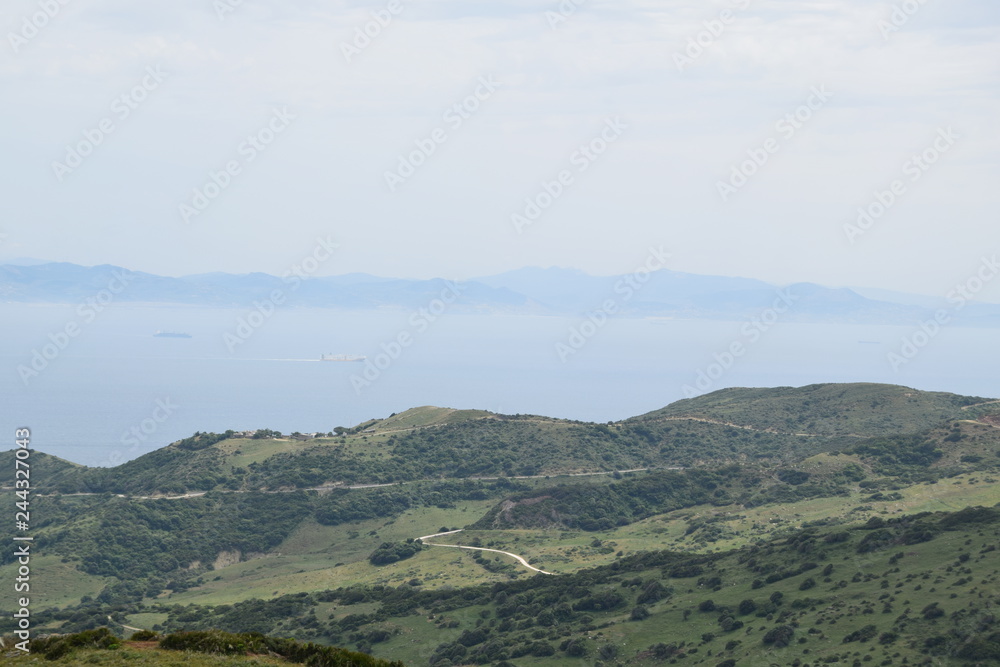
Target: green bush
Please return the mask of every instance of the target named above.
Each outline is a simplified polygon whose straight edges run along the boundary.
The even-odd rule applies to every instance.
[[[249,652],[265,654],[272,653],[296,663],[304,663],[312,667],[403,667],[401,662],[378,659],[366,654],[333,647],[299,642],[290,639],[267,637],[257,633],[243,633],[237,634],[211,630],[173,633],[160,640],[160,647],[167,650],[190,651],[214,654],[243,655]]]
[[[69,654],[74,650],[80,648],[106,649],[113,650],[120,647],[120,639],[111,633],[107,627],[102,627],[77,633],[32,640],[30,647],[31,652],[43,654],[48,660],[57,660]]]
[[[763,638],[763,643],[778,648],[788,647],[794,634],[794,630],[791,626],[785,625],[780,625],[767,632]]]

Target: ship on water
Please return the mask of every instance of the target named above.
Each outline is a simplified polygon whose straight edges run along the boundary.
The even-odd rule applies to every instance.
[[[158,331],[152,335],[155,337],[166,338],[192,338],[191,334],[180,332],[170,332]]]
[[[320,357],[320,361],[349,362],[362,362],[368,358],[363,355],[331,354],[325,354]]]

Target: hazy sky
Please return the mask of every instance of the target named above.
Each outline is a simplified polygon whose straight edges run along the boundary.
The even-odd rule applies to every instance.
[[[0,11],[0,89],[2,93],[0,258],[33,257],[88,264],[109,263],[170,275],[213,271],[278,273],[315,250],[317,237],[331,237],[341,246],[320,273],[361,271],[389,276],[466,278],[529,265],[576,267],[598,275],[630,271],[644,260],[651,245],[668,247],[675,270],[838,285],[866,285],[939,295],[976,272],[984,255],[1000,252],[999,8],[995,0],[909,0],[897,4],[859,0],[632,1],[410,0],[355,2],[292,0],[178,0],[144,3],[115,0],[7,0]],[[435,148],[407,178],[385,179],[419,144]],[[879,213],[878,191],[888,210],[848,235],[861,206]],[[538,197],[548,208],[518,229],[510,216],[533,214],[524,201]],[[731,171],[754,156],[762,165],[747,163],[745,185]],[[193,192],[207,186],[214,199],[199,202]],[[1000,280],[982,295],[1000,301]],[[89,155],[67,158],[67,146]]]

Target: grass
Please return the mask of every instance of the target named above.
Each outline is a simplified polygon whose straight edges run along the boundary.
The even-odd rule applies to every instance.
[[[826,521],[863,522],[873,516],[894,516],[926,511],[950,511],[972,505],[991,506],[1000,502],[1000,486],[986,482],[984,475],[975,473],[900,489],[903,499],[891,502],[873,502],[866,500],[872,491],[856,491],[848,497],[818,498],[779,506],[771,505],[748,509],[735,506],[698,506],[648,518],[613,530],[596,532],[537,530],[468,531],[433,539],[442,544],[472,544],[517,553],[544,570],[564,574],[615,562],[622,555],[665,549],[694,553],[716,553],[755,544],[810,523]],[[382,542],[400,541],[437,532],[440,527],[461,527],[475,520],[496,502],[491,500],[463,502],[453,509],[423,508],[408,511],[394,521],[381,519],[329,527],[310,521],[303,524],[269,556],[232,565],[206,575],[202,586],[158,600],[163,602],[204,605],[229,604],[252,598],[267,599],[290,593],[318,591],[357,584],[402,585],[417,578],[427,588],[468,586],[534,575],[510,558],[490,553],[485,557],[512,565],[501,573],[490,572],[474,561],[470,551],[430,547],[409,560],[375,568],[366,558]],[[721,536],[711,541],[685,534],[691,520],[720,517]],[[813,465],[841,465],[845,457],[819,456]],[[855,511],[869,505],[871,510]]]
[[[65,563],[57,556],[36,554],[31,557],[30,599],[34,608],[61,607],[78,603],[83,596],[96,596],[111,581],[107,578],[89,575],[79,571],[72,562]],[[14,582],[19,564],[15,562],[0,567],[0,577],[3,581]],[[16,597],[12,586],[8,599],[12,608]]]
[[[259,463],[276,454],[300,451],[313,447],[321,442],[320,440],[304,441],[295,441],[288,439],[233,439],[224,441],[213,446],[229,456],[226,461],[231,469],[237,467],[245,467],[252,463]]]
[[[159,600],[182,604],[229,604],[251,598],[265,599],[289,593],[317,591],[356,584],[385,584],[400,585],[416,577],[434,586],[473,584],[500,578],[484,576],[471,567],[463,569],[454,565],[455,554],[422,554],[416,558],[385,567],[374,567],[366,559],[382,542],[401,541],[437,532],[439,528],[465,525],[477,518],[497,501],[463,501],[452,508],[424,507],[407,511],[395,520],[378,519],[333,526],[323,526],[311,520],[303,523],[278,547],[266,557],[235,564],[207,574],[204,585]]]
[[[379,421],[368,427],[377,432],[389,432],[447,424],[452,424],[491,417],[492,413],[482,410],[459,410],[429,406],[410,409]]]
[[[971,505],[992,505],[1000,502],[1000,486],[986,482],[988,475],[974,473],[901,489],[902,500],[887,502],[868,502],[871,490],[857,490],[848,497],[817,498],[779,506],[771,505],[748,509],[737,506],[698,506],[652,517],[613,530],[600,532],[531,530],[469,531],[434,539],[438,543],[470,545],[478,537],[482,546],[517,553],[543,569],[564,574],[613,562],[620,550],[624,555],[665,548],[696,553],[710,553],[743,547],[808,523],[822,521],[863,521],[875,515],[896,515],[927,511],[952,510]],[[408,511],[395,520],[378,519],[329,527],[307,520],[268,556],[239,563],[205,574],[205,585],[165,598],[179,604],[229,604],[251,598],[265,599],[289,593],[310,592],[357,584],[399,585],[416,578],[429,587],[470,585],[506,579],[510,575],[491,573],[472,562],[471,554],[432,547],[411,559],[379,568],[369,564],[366,557],[383,542],[399,541],[437,532],[440,527],[460,527],[473,522],[495,504],[495,500],[462,502],[452,509],[426,507]],[[684,535],[690,521],[723,516],[716,524],[722,532],[711,541]],[[834,469],[855,461],[854,457],[821,455],[807,459],[804,469]],[[573,482],[598,483],[607,479],[577,478]],[[525,568],[516,565],[513,574],[531,576]],[[500,556],[502,563],[514,560]],[[591,546],[595,539],[603,545]]]
[[[571,636],[584,638],[589,647],[588,665],[599,658],[596,652],[607,643],[618,647],[618,662],[658,663],[646,653],[651,645],[665,643],[683,644],[687,657],[683,664],[713,666],[731,657],[740,665],[757,665],[824,664],[831,662],[852,664],[871,654],[871,665],[899,664],[903,656],[912,664],[922,664],[925,657],[921,652],[924,639],[978,622],[962,616],[978,604],[982,611],[998,593],[997,561],[983,549],[996,546],[1000,535],[997,524],[942,533],[929,542],[862,555],[853,548],[864,532],[856,533],[850,543],[820,548],[803,555],[796,548],[776,546],[775,561],[793,563],[815,558],[818,568],[754,590],[751,582],[759,576],[731,555],[709,567],[702,578],[663,580],[674,588],[673,596],[649,606],[650,618],[639,622],[629,620],[631,605],[614,611],[594,613],[590,631],[573,630]],[[486,605],[447,611],[444,618],[459,621],[458,629],[427,631],[427,614],[389,621],[413,629],[374,647],[373,654],[424,665],[433,645],[454,640],[462,630],[473,628]],[[719,627],[719,613],[698,611],[704,600],[734,610],[747,598],[763,605],[775,592],[784,595],[779,610],[787,616],[779,620],[777,611],[765,617],[733,613],[745,626],[727,633]],[[770,648],[761,641],[766,633],[781,622],[795,625],[793,644],[784,648]],[[557,625],[549,629],[532,626],[526,634],[556,645],[566,636]],[[518,657],[516,665],[581,663],[559,653],[550,658]],[[658,568],[639,572],[629,571],[611,580],[611,584],[636,577],[646,581],[664,577]],[[847,636],[872,624],[876,635],[867,641],[844,641]],[[921,611],[936,602],[946,614],[937,620],[924,620]],[[898,640],[880,644],[878,636],[899,629],[901,623],[908,631]],[[711,574],[719,574],[722,583],[713,589],[703,583]],[[818,573],[826,565],[832,566],[832,574],[825,578]],[[817,582],[813,588],[800,590],[809,577]],[[947,658],[942,664],[973,664]]]
[[[168,615],[164,613],[137,613],[137,614],[128,615],[126,625],[142,629],[150,629],[155,625],[165,622]]]
[[[663,549],[694,553],[714,553],[744,547],[800,527],[804,524],[826,521],[863,522],[874,516],[894,516],[929,511],[952,511],[969,506],[992,506],[1000,503],[1000,486],[987,481],[988,475],[972,473],[941,480],[932,484],[920,484],[898,490],[903,499],[890,502],[874,502],[867,499],[873,492],[857,490],[848,497],[817,498],[783,505],[769,505],[748,509],[733,505],[725,506],[702,505],[651,517],[613,530],[596,532],[537,530],[469,531],[433,539],[437,543],[471,545],[477,539],[478,545],[519,554],[538,567],[552,572],[567,573],[614,562],[619,551],[625,555]],[[691,521],[717,518],[723,519],[714,524],[721,528],[721,536],[711,541],[700,539],[698,534],[684,535]],[[817,465],[828,459],[847,458],[820,456]],[[856,511],[860,507],[871,507],[871,510]],[[592,546],[595,540],[601,542],[601,546]]]

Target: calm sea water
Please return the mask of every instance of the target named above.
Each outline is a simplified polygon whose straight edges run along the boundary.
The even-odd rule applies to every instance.
[[[888,382],[924,389],[988,396],[1000,396],[995,330],[945,327],[909,362],[894,371],[885,356],[916,330],[911,327],[805,325],[778,323],[755,339],[742,332],[744,323],[719,321],[614,319],[595,331],[579,351],[560,359],[557,342],[571,348],[570,333],[582,320],[541,317],[445,314],[432,323],[414,323],[409,312],[361,313],[311,309],[279,309],[231,352],[224,338],[249,311],[182,307],[110,306],[91,321],[71,306],[0,305],[0,437],[0,448],[12,447],[15,427],[29,426],[37,449],[87,465],[109,465],[141,455],[197,431],[262,428],[291,432],[326,431],[422,405],[485,409],[505,413],[530,413],[592,421],[607,421],[637,415],[685,397],[684,385],[694,387],[702,371],[701,390],[732,386],[770,386],[859,381]],[[403,332],[412,342],[368,385],[356,389],[364,364],[319,362],[320,354],[364,354],[373,360]],[[50,338],[70,323],[78,324],[80,332],[55,354]],[[37,375],[22,379],[23,368],[30,368],[34,350],[54,356]],[[191,339],[155,338],[156,330],[188,332]],[[724,353],[736,341],[746,350],[730,364]]]

